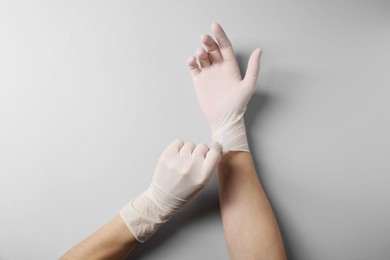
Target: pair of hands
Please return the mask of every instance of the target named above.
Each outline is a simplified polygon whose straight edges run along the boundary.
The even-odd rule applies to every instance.
[[[157,166],[155,178],[159,179],[160,172],[179,171],[177,175],[188,176],[195,185],[201,184],[205,186],[221,157],[216,155],[222,148],[224,153],[231,151],[249,151],[243,117],[248,103],[255,90],[259,69],[259,63],[262,49],[255,49],[250,57],[245,77],[241,80],[241,73],[230,41],[219,24],[213,23],[211,28],[215,36],[216,42],[211,36],[206,34],[201,36],[201,41],[206,49],[199,49],[196,56],[190,57],[187,62],[193,81],[200,106],[210,126],[214,142],[210,149],[204,144],[197,145],[176,140],[164,151]],[[178,198],[190,198],[194,194],[188,193],[187,185],[177,185],[173,190],[177,191]],[[163,188],[170,185],[161,180]]]
[[[163,187],[168,187],[167,191],[179,198],[189,198],[193,196],[191,190],[198,191],[199,185],[203,187],[209,180],[221,157],[220,153],[222,148],[224,153],[231,151],[249,151],[243,117],[248,103],[255,90],[259,69],[261,49],[255,49],[249,59],[247,71],[245,76],[242,80],[239,67],[230,41],[219,24],[213,23],[211,27],[215,37],[216,41],[209,35],[201,35],[201,41],[205,48],[197,50],[197,57],[193,56],[187,62],[194,84],[199,103],[202,111],[209,123],[213,137],[214,142],[210,149],[204,144],[197,145],[176,140],[167,147],[160,159],[153,181]],[[173,183],[166,177],[171,171],[176,176],[183,176],[189,179],[184,181],[184,183],[193,183],[193,189],[183,184],[183,180]]]
[[[197,55],[188,59],[188,65],[193,81],[200,106],[210,126],[214,143],[209,147],[204,144],[195,145],[189,142],[185,143],[178,139],[173,141],[162,154],[157,165],[150,187],[143,193],[123,208],[120,213],[122,218],[137,240],[141,242],[145,241],[164,223],[200,192],[208,183],[215,169],[221,158],[221,153],[226,153],[230,151],[249,151],[243,117],[248,103],[255,89],[259,68],[261,49],[254,50],[249,59],[246,75],[242,80],[237,60],[230,41],[219,24],[213,23],[211,28],[216,40],[209,35],[201,35],[201,41],[206,49],[197,50]]]

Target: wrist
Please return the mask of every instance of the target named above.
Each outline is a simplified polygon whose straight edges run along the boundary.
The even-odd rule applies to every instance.
[[[232,151],[249,151],[249,147],[248,144],[244,120],[241,116],[240,118],[221,123],[219,126],[211,128],[212,132],[212,137],[213,141],[220,143],[222,147],[222,153],[225,154]]]
[[[120,210],[120,215],[124,222],[135,238],[139,242],[143,243],[153,235],[164,222],[165,216],[155,213],[159,211],[154,202],[147,196],[145,191],[136,198],[132,200],[127,204]],[[150,213],[153,212],[153,214]]]
[[[242,163],[243,158],[250,157],[251,155],[252,154],[248,151],[230,151],[225,154],[222,155],[219,165],[239,164]]]
[[[148,239],[166,222],[183,207],[187,201],[175,197],[165,191],[153,182],[148,189],[142,193],[136,198],[131,201],[120,210],[120,215],[129,229],[133,234],[137,241],[143,243]]]
[[[244,176],[246,172],[248,172],[252,169],[254,168],[251,152],[239,151],[232,151],[222,156],[222,158],[218,166],[218,172],[220,176],[224,176],[230,178],[228,179],[233,178],[233,175],[242,175]]]

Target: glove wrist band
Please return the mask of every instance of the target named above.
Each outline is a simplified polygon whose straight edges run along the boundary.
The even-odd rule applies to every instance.
[[[244,121],[242,117],[237,120],[230,123],[225,123],[223,126],[216,129],[212,132],[212,139],[217,142],[221,144],[223,155],[230,151],[249,151],[249,149]]]
[[[160,227],[164,223],[168,221],[172,216],[180,210],[187,201],[175,197],[171,195],[152,182],[152,183],[148,189],[136,198],[131,201],[120,210],[120,216],[134,236],[136,240],[142,243],[149,239]]]

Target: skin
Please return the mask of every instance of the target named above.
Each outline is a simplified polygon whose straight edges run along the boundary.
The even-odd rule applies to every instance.
[[[61,260],[80,259],[125,259],[129,254],[139,243],[134,237],[125,224],[119,215],[106,224],[94,233],[71,249],[60,258]]]
[[[176,139],[168,146],[161,156],[153,179],[153,184],[160,185],[165,192],[178,199],[189,200],[206,186],[210,179],[217,165],[221,158],[221,146],[215,142],[210,148],[204,144],[196,145],[190,142],[183,142],[182,140]],[[142,241],[137,231],[133,234],[126,225],[121,216],[117,216],[111,221],[67,252],[61,259],[125,259],[130,253],[139,243],[135,237]],[[155,206],[162,207],[158,212],[147,204],[144,199],[140,204],[141,208],[140,212],[147,211],[146,217],[152,219],[157,215],[166,216],[170,215],[172,209],[168,209],[157,201],[168,201],[163,199],[158,200],[159,193],[154,193],[156,202]],[[140,209],[137,205],[137,199],[132,202],[132,206],[136,209]],[[172,174],[171,178],[165,174]],[[166,178],[168,183],[164,183]],[[172,203],[172,199],[168,202]]]
[[[219,174],[219,189],[221,213],[225,237],[231,259],[257,259],[275,259],[280,260],[287,259],[282,239],[278,225],[269,202],[257,175],[250,152],[240,151],[232,151],[224,154],[218,168]],[[213,83],[216,77],[231,78],[230,81],[238,87],[254,86],[258,75],[260,58],[262,50],[256,48],[249,59],[248,67],[245,77],[241,80],[238,64],[230,41],[219,24],[213,23],[211,28],[216,40],[208,35],[201,35],[201,41],[206,49],[197,50],[196,57],[188,58],[188,66],[193,80],[202,79],[202,83],[214,87]],[[207,98],[216,100],[210,102],[216,105],[220,95]],[[232,78],[231,75],[238,75]]]
[[[219,188],[221,212],[224,229],[225,237],[231,259],[287,259],[284,248],[278,225],[269,202],[257,176],[250,152],[231,152],[224,155],[219,167]]]
[[[231,259],[286,259],[285,251],[279,229],[271,207],[264,191],[257,176],[250,152],[229,152],[223,156],[218,166],[219,174],[219,187],[221,211],[226,241]],[[61,259],[125,259],[139,243],[127,227],[119,215],[66,253]],[[212,66],[226,66],[230,71],[237,69],[238,65],[230,42],[223,30],[218,24],[214,23],[212,29],[217,42],[209,35],[202,35],[201,40],[206,49],[198,50],[197,55],[200,66],[196,63],[196,57],[191,57],[188,61],[189,68],[193,77],[198,76],[207,69],[208,73],[213,73]],[[249,82],[257,79],[259,61],[262,49],[256,49],[251,56],[245,80]]]

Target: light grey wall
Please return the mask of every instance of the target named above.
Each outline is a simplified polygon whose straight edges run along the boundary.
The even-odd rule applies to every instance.
[[[390,192],[388,188],[390,181],[390,76],[390,1],[130,1],[0,1],[0,259],[54,259],[116,215],[118,211],[126,202],[146,189],[161,151],[175,136],[195,142],[210,142],[208,127],[199,110],[185,61],[199,46],[200,33],[208,33],[211,21],[221,22],[231,39],[244,70],[247,57],[255,47],[263,47],[261,75],[256,93],[249,105],[246,121],[252,148],[259,174],[278,218],[290,259],[309,260],[350,259],[388,259],[390,252]],[[215,181],[192,205],[177,216],[146,244],[134,252],[134,259],[228,259],[218,208]]]

